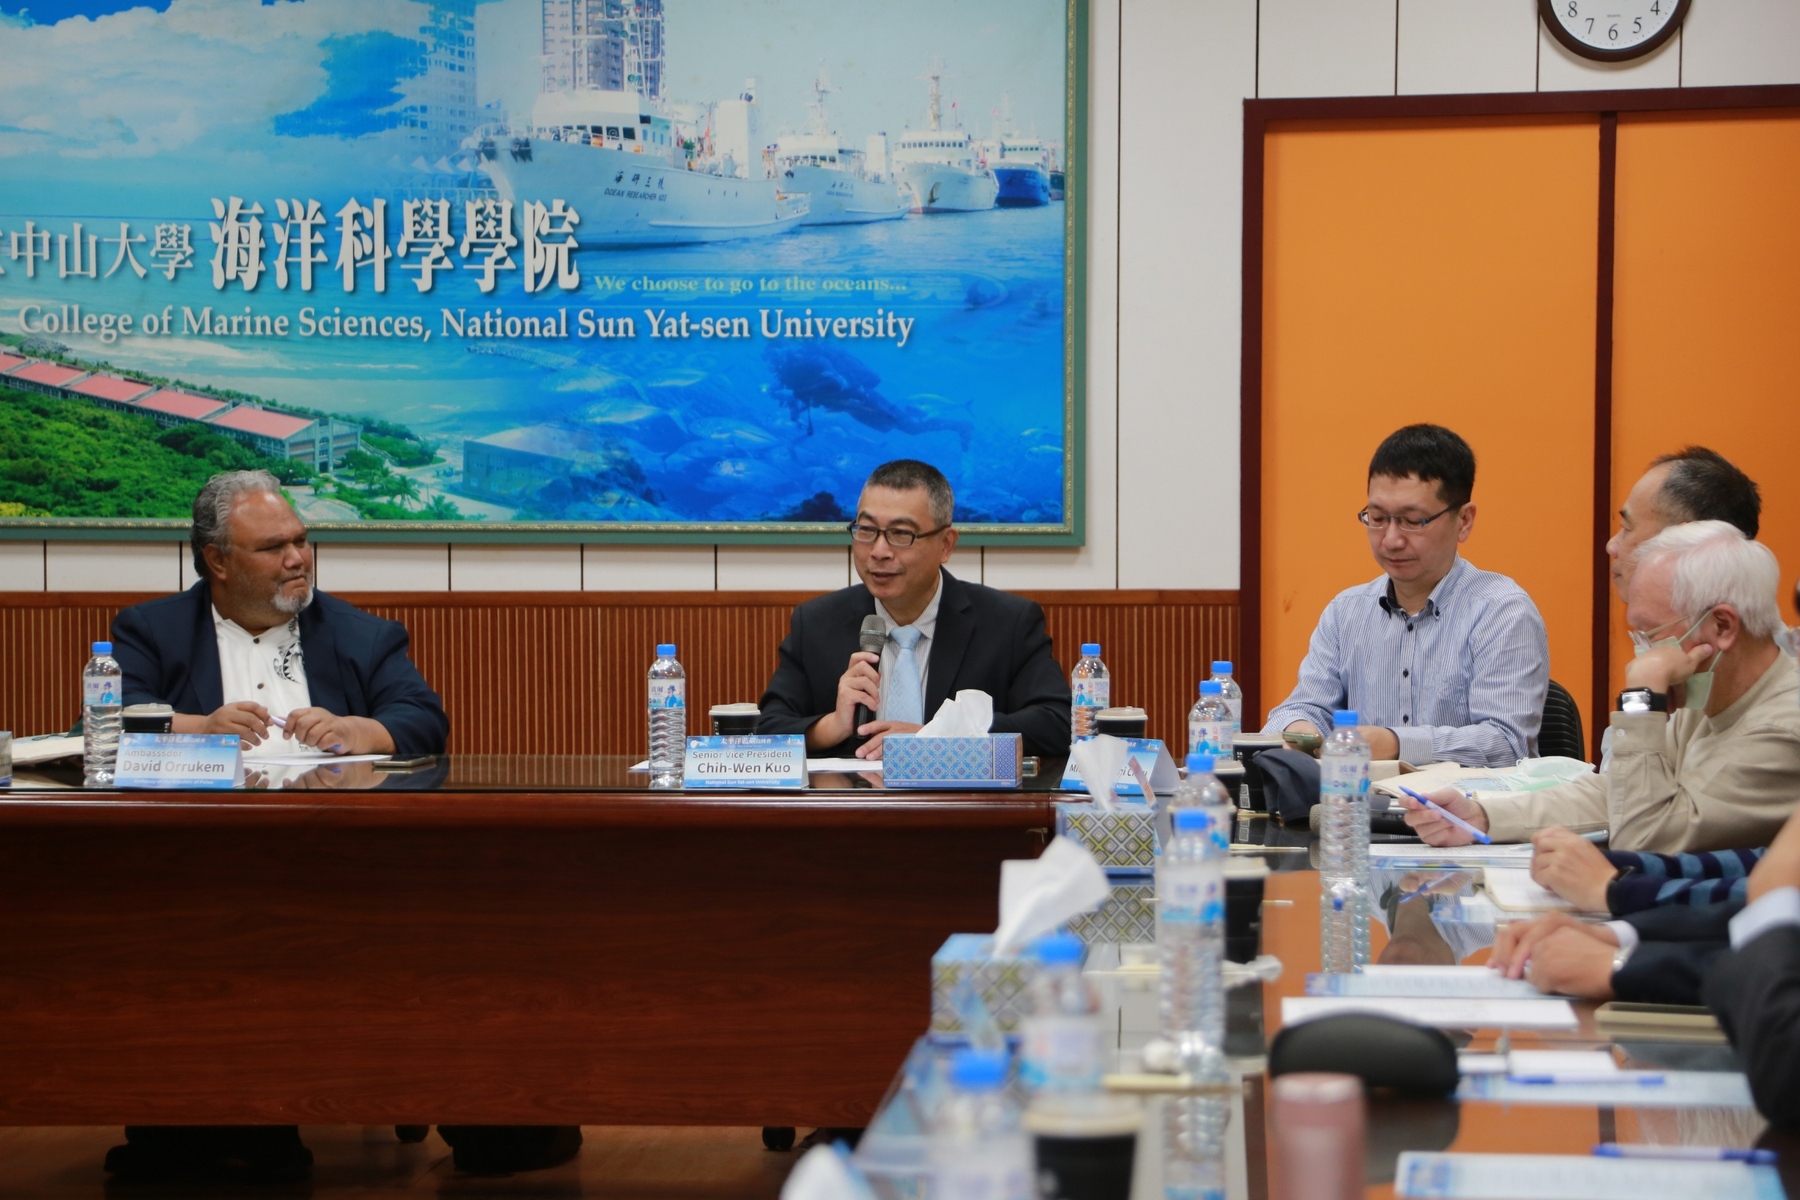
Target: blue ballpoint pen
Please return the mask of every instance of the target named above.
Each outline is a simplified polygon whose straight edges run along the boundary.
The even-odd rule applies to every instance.
[[[1554,1085],[1558,1084],[1579,1085],[1604,1084],[1613,1083],[1634,1086],[1660,1086],[1666,1082],[1662,1074],[1622,1074],[1618,1075],[1588,1074],[1554,1075],[1507,1076],[1508,1083],[1534,1085]]]
[[[1694,1146],[1603,1143],[1595,1146],[1592,1152],[1594,1156],[1621,1158],[1741,1162],[1754,1165],[1771,1165],[1777,1163],[1780,1156],[1774,1150],[1706,1147]]]
[[[1484,845],[1491,844],[1491,838],[1464,820],[1449,812],[1431,800],[1411,789],[1402,786],[1398,789],[1409,797],[1424,805],[1429,810],[1435,812],[1468,834],[1477,842]]]

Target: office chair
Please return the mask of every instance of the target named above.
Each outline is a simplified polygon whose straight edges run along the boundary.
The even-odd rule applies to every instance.
[[[1538,751],[1540,756],[1564,756],[1586,761],[1588,756],[1580,712],[1569,692],[1560,684],[1551,679],[1548,684],[1540,729]]]

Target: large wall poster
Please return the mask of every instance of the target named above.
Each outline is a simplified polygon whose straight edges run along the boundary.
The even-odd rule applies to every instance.
[[[936,462],[957,487],[957,520],[977,542],[1080,542],[1083,0],[216,0],[0,0],[0,537],[163,535],[184,524],[194,490],[214,470],[255,465],[276,471],[315,531],[367,538],[839,541],[869,467],[894,456]]]

